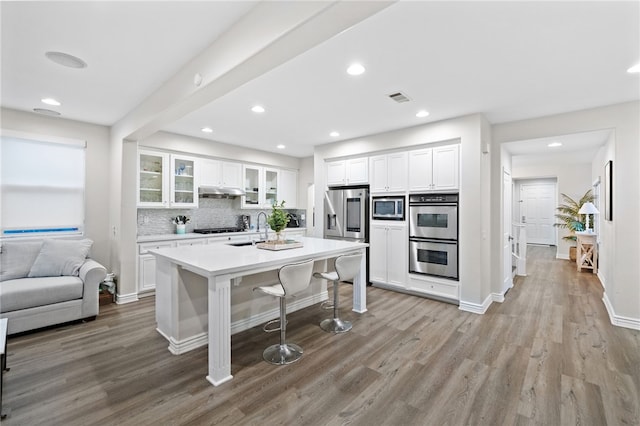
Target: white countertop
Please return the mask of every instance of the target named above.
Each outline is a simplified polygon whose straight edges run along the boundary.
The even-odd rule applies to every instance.
[[[343,254],[350,249],[354,250],[365,248],[369,244],[317,238],[301,237],[296,239],[303,243],[304,247],[285,250],[275,251],[260,249],[254,246],[245,246],[237,247],[225,244],[216,244],[200,246],[192,246],[156,249],[148,251],[154,255],[179,265],[186,269],[201,275],[206,276],[238,273],[281,265],[283,261],[296,262],[312,258],[317,259],[333,257],[333,255]]]
[[[263,234],[264,230],[261,229],[259,233],[255,230],[251,231],[233,232],[225,233],[203,234],[195,233],[177,234],[173,233],[169,234],[146,235],[138,236],[136,242],[140,243],[161,241],[184,240],[200,238],[228,237],[235,236],[247,236]],[[307,228],[286,228],[284,232],[286,237],[288,231],[301,231],[305,232]],[[271,233],[274,231],[268,231]]]

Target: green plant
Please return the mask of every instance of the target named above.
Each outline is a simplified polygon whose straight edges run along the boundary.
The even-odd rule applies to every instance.
[[[283,230],[286,226],[289,221],[289,215],[283,210],[285,203],[284,199],[279,205],[276,200],[272,206],[272,213],[267,217],[267,222],[272,230],[279,232]]]
[[[562,192],[561,196],[563,199],[563,204],[561,204],[555,209],[559,212],[555,216],[560,222],[553,225],[557,227],[568,229],[570,230],[570,234],[563,237],[564,240],[571,241],[575,241],[576,239],[575,232],[584,231],[585,228],[586,216],[578,213],[583,204],[594,201],[594,196],[590,188],[578,201],[576,201]]]

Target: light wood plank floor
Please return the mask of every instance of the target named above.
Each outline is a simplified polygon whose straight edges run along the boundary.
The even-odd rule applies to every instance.
[[[603,304],[600,284],[591,273],[576,273],[574,264],[554,259],[554,248],[531,247],[528,278],[518,279],[502,304],[494,303],[484,316],[459,311],[456,306],[374,288],[368,288],[368,313],[360,315],[348,311],[352,288],[341,285],[343,316],[355,322],[353,331],[343,335],[327,335],[316,325],[328,313],[315,306],[289,315],[289,338],[306,349],[302,361],[282,368],[261,362],[261,350],[278,339],[275,334],[266,335],[257,327],[232,337],[233,381],[214,389],[205,379],[207,364],[206,347],[178,357],[168,353],[166,341],[154,329],[154,298],[128,305],[103,307],[97,321],[73,324],[8,339],[8,363],[11,370],[5,376],[5,406],[12,411],[2,425],[209,425],[277,425],[281,424],[328,425],[640,425],[640,332],[611,326]]]

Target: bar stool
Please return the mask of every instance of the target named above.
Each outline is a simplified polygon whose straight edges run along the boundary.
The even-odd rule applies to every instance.
[[[329,281],[333,281],[333,305],[328,305],[327,308],[333,308],[333,318],[321,321],[320,326],[326,332],[342,333],[351,330],[352,326],[351,322],[341,320],[338,316],[339,293],[338,288],[338,282],[352,279],[359,273],[362,257],[362,253],[351,255],[344,255],[340,256],[335,259],[335,272],[329,272],[315,273],[313,277],[324,279]]]
[[[279,283],[269,286],[261,286],[254,289],[279,298],[280,304],[280,318],[266,323],[263,328],[267,332],[280,331],[280,343],[270,346],[263,351],[263,359],[267,362],[278,365],[290,364],[298,360],[302,357],[303,349],[298,345],[291,343],[286,343],[286,297],[291,296],[306,289],[310,283],[314,261],[314,259],[303,262],[285,265],[278,270]],[[268,326],[277,322],[281,325],[277,328],[268,328]]]

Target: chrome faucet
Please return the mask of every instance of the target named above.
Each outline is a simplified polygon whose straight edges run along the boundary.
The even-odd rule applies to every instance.
[[[256,231],[259,232],[260,226],[260,216],[264,214],[264,240],[267,241],[268,239],[268,231],[267,216],[265,212],[261,211],[257,216]]]

